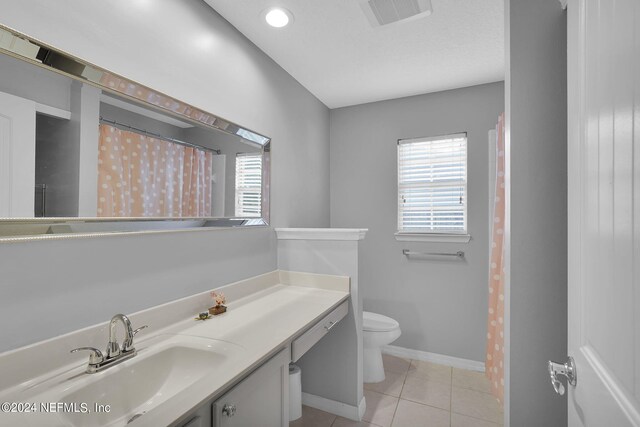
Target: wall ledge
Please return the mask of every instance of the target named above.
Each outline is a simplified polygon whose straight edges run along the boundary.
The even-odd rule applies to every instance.
[[[345,241],[350,241],[363,240],[368,229],[327,228],[275,228],[278,240],[322,240]]]

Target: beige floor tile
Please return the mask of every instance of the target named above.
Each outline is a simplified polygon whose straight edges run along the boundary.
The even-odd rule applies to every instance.
[[[406,374],[404,373],[399,373],[385,371],[385,380],[381,382],[377,383],[364,383],[364,389],[374,391],[392,396],[399,397],[403,386]]]
[[[500,423],[503,417],[502,412],[502,407],[493,395],[472,390],[453,387],[452,391],[451,410],[453,412],[496,423]]]
[[[363,420],[383,427],[389,427],[391,424],[399,398],[394,397],[368,390],[364,390],[364,395],[366,399],[366,411],[363,417]]]
[[[447,410],[450,411],[451,393],[451,385],[450,383],[427,379],[417,376],[407,377],[401,394],[401,398]]]
[[[479,372],[462,369],[453,368],[452,373],[452,383],[454,387],[465,388],[488,393],[491,391],[490,381],[483,372]]]
[[[437,364],[429,362],[412,360],[407,375],[409,377],[415,376],[416,377],[450,383],[451,381],[451,367]]]
[[[459,414],[453,413],[451,415],[451,427],[498,427],[502,425],[478,419]]]
[[[303,405],[302,410],[302,417],[296,420],[289,423],[289,427],[331,427],[333,423],[336,418],[336,415],[332,414],[313,408]]]
[[[382,357],[383,358],[384,370],[390,372],[400,373],[405,374],[409,369],[411,360],[391,355],[383,354]]]
[[[361,421],[359,422],[340,417],[337,417],[332,426],[333,427],[379,427],[374,424],[369,423],[365,421]]]
[[[450,427],[450,412],[429,406],[401,399],[398,404],[395,416],[393,420],[392,427]]]

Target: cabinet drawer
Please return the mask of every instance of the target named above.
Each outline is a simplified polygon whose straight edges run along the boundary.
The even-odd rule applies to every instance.
[[[344,301],[344,302],[299,337],[292,342],[292,361],[295,362],[303,355],[325,335],[342,319],[348,314],[348,301]]]

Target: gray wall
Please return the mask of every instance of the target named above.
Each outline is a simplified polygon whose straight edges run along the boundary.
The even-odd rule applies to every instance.
[[[67,240],[0,244],[0,269],[2,273],[0,307],[0,324],[4,325],[1,329],[0,352],[108,320],[116,313],[130,313],[276,269],[276,243],[271,228],[255,228],[246,230],[223,229],[190,232],[86,238]]]
[[[272,60],[201,0],[164,0],[125,2],[110,0],[99,2],[79,2],[75,0],[12,0],[3,10],[0,23],[46,42],[65,51],[203,109],[240,124],[272,138],[272,172],[271,214],[274,226],[327,226],[329,222],[329,192],[328,109]],[[178,22],[185,31],[166,31]]]
[[[365,309],[390,316],[400,323],[403,334],[393,345],[479,361],[484,361],[488,295],[488,130],[494,127],[504,107],[503,82],[331,110],[331,227],[368,227],[367,238],[361,243],[361,261],[365,268],[360,279]],[[397,164],[396,143],[398,139],[454,133],[468,131],[468,227],[473,240],[467,244],[399,242],[393,237],[397,229]],[[466,251],[466,261],[408,260],[401,252],[403,248],[421,251]]]
[[[0,85],[0,91],[24,98],[32,100],[39,103],[69,111],[70,109],[70,93],[71,79],[67,77],[51,72],[4,54],[0,54],[0,68],[1,72]]]
[[[279,226],[325,227],[329,225],[328,109],[207,5],[199,1],[158,0],[150,3],[109,1],[97,2],[22,0],[4,8],[0,22],[103,67],[154,87],[163,92],[242,124],[273,138],[272,222]],[[137,310],[277,268],[273,230],[266,228],[251,230],[230,229],[207,232],[194,232],[0,244],[0,324],[9,325],[0,331],[0,352],[109,319],[112,314]],[[176,22],[189,31],[167,31]],[[153,8],[153,19],[148,19],[149,11],[141,10],[146,4]],[[204,35],[214,44],[196,43]]]
[[[507,315],[507,348],[511,350],[507,360],[507,419],[512,427],[567,426],[567,401],[553,392],[546,370],[547,360],[566,360],[567,353],[567,175],[566,15],[557,0],[507,0],[507,67],[511,69],[506,79],[507,121],[507,176],[509,212],[506,237],[510,245],[510,268],[506,304],[510,309]]]

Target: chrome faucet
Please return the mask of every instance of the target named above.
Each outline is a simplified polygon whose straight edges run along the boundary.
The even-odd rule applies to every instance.
[[[107,358],[112,358],[120,356],[120,354],[125,352],[124,343],[128,342],[131,343],[133,338],[133,332],[131,323],[127,316],[121,314],[117,314],[111,318],[109,329],[109,340],[107,348]],[[116,333],[116,327],[118,320],[124,325],[125,331],[125,340],[123,344],[123,348],[121,349],[117,342]]]
[[[91,347],[82,347],[71,350],[71,353],[85,350],[91,352],[88,365],[86,371],[88,373],[95,373],[124,361],[136,355],[136,351],[133,345],[133,339],[135,335],[143,329],[147,328],[147,325],[141,327],[134,330],[128,317],[123,314],[117,314],[111,318],[109,326],[109,340],[105,355],[98,349]],[[123,324],[125,331],[125,338],[121,347],[118,343],[116,336],[116,326],[119,320]]]

